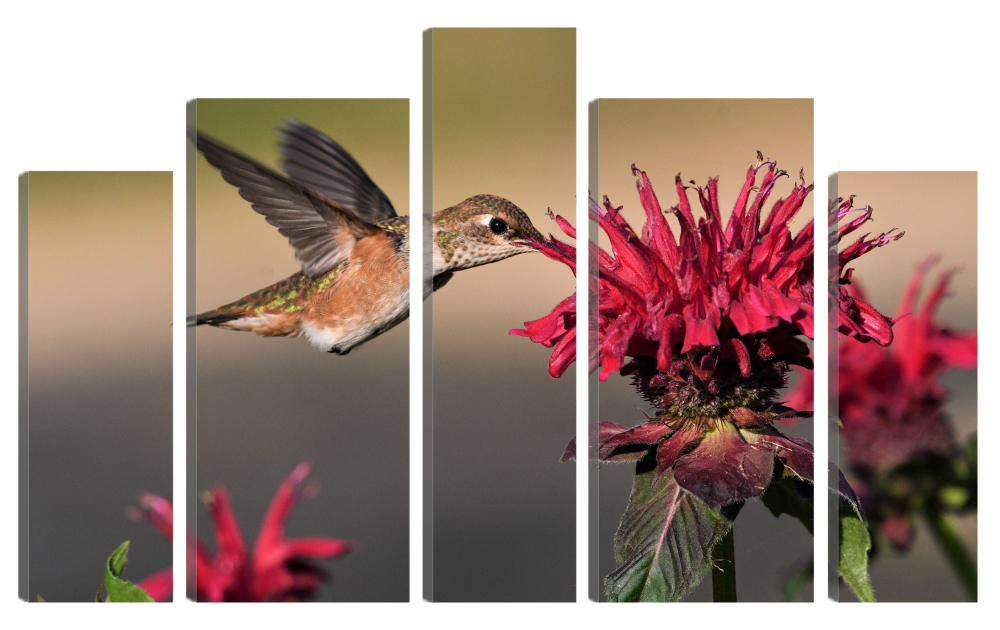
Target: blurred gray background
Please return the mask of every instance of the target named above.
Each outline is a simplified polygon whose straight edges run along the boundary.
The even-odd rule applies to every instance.
[[[547,374],[549,350],[522,337],[508,335],[508,330],[548,314],[557,303],[574,292],[575,280],[569,268],[533,252],[457,274],[433,299],[433,356],[433,551],[432,584],[434,601],[572,601],[575,597],[575,513],[573,465],[557,463],[575,429],[574,367],[557,380]],[[547,208],[572,220],[575,214],[575,29],[434,29],[431,33],[433,49],[433,210],[440,210],[482,193],[505,197],[526,212],[542,233],[559,230],[544,214]]]
[[[871,304],[889,317],[897,318],[900,297],[916,266],[933,254],[939,255],[939,262],[927,272],[917,304],[920,308],[941,272],[958,269],[951,279],[948,295],[938,306],[935,319],[941,324],[963,332],[977,328],[977,253],[977,172],[850,172],[840,171],[839,176],[839,195],[845,198],[855,194],[854,207],[874,207],[873,220],[860,233],[880,234],[894,227],[906,232],[902,238],[867,254],[850,264],[855,269],[854,280],[862,285]],[[870,567],[871,582],[878,601],[912,601],[933,602],[966,601],[965,594],[922,519],[918,519],[913,548],[903,555],[884,548]],[[944,409],[951,419],[957,440],[962,444],[977,428],[977,370],[952,370],[943,375],[939,382],[951,393]],[[973,514],[952,518],[969,553],[976,559],[978,543],[977,519]],[[841,586],[841,602],[857,601],[850,589]]]
[[[598,100],[598,188],[590,192],[599,203],[606,194],[614,207],[623,206],[622,215],[638,233],[646,218],[639,199],[630,165],[646,171],[664,211],[678,203],[673,176],[705,186],[709,177],[719,177],[719,198],[723,221],[727,220],[758,149],[791,175],[778,181],[765,209],[769,211],[775,201],[788,195],[802,167],[807,184],[813,182],[813,102],[807,99],[602,99]],[[812,556],[813,538],[801,523],[785,514],[776,520],[757,498],[747,502],[734,525],[738,601],[782,601],[782,585],[805,565]],[[593,576],[603,596],[603,578],[617,568],[613,552],[614,535],[629,499],[635,464],[602,466],[599,470],[599,484],[598,521],[599,575]],[[649,412],[649,405],[634,391],[629,378],[614,374],[598,387],[600,419],[634,427],[644,421],[637,407]],[[777,427],[788,434],[812,440],[812,420]],[[810,194],[791,228],[794,235],[813,217],[813,198]],[[684,601],[712,601],[711,576],[707,577]],[[703,216],[694,190],[688,193],[696,217]],[[599,230],[600,247],[612,251],[604,233]],[[799,599],[812,600],[812,588],[800,590]],[[679,232],[675,218],[668,215],[675,236]]]
[[[125,539],[132,542],[124,578],[134,581],[171,566],[171,547],[151,525],[129,521],[124,512],[142,490],[172,498],[172,173],[163,172],[30,172],[28,180],[28,250],[28,477],[19,481],[29,494],[27,545],[29,601],[92,601],[104,579],[104,563]]]
[[[357,541],[364,551],[321,563],[334,577],[312,598],[317,601],[408,601],[409,527],[408,322],[404,323],[344,357],[321,352],[304,339],[272,338],[202,326],[197,329],[197,448],[197,489],[206,490],[220,484],[227,488],[245,540],[251,546],[277,487],[300,461],[310,460],[320,489],[317,497],[300,502],[287,522],[286,536],[324,536]],[[270,168],[279,168],[278,124],[292,119],[309,123],[344,146],[391,199],[398,214],[409,214],[408,100],[400,99],[293,100],[199,99],[196,103],[197,128]],[[292,247],[199,154],[197,164],[197,300],[190,313],[209,310],[274,283],[299,270]],[[197,513],[198,535],[215,548],[211,523],[202,505]]]

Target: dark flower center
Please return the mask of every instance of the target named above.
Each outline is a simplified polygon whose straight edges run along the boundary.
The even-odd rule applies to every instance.
[[[753,335],[742,339],[750,351],[751,361],[750,375],[744,376],[735,361],[719,360],[717,348],[693,351],[675,357],[666,373],[658,371],[655,360],[649,357],[636,357],[622,369],[622,374],[630,374],[640,394],[657,409],[661,416],[686,419],[701,418],[708,420],[725,418],[733,408],[745,408],[753,410],[764,410],[776,400],[778,390],[787,384],[788,363],[776,357],[762,357],[761,340]]]

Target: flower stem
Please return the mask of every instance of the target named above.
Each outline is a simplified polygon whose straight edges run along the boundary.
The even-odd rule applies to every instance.
[[[731,527],[728,533],[717,543],[713,549],[712,583],[713,587],[713,602],[737,602],[736,587],[734,529]]]
[[[941,510],[940,506],[929,503],[925,507],[925,516],[931,531],[939,547],[944,553],[952,568],[959,578],[965,590],[971,601],[977,601],[977,570],[975,564],[948,518]]]

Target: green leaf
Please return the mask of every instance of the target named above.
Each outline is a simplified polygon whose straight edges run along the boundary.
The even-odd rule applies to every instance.
[[[709,507],[702,501],[679,486],[674,479],[672,470],[668,470],[654,482],[656,471],[655,457],[647,456],[638,462],[630,501],[615,537],[615,552],[619,567],[604,580],[609,601],[678,601],[697,586],[712,566],[711,548],[732,528],[732,521]]]
[[[127,553],[130,545],[130,541],[126,541],[109,556],[107,568],[114,577],[120,577],[127,563]]]
[[[874,602],[875,600],[868,574],[868,555],[872,545],[865,516],[858,497],[836,465],[830,462],[829,468],[831,484],[830,490],[838,495],[839,513],[838,535],[839,539],[839,575],[853,590],[862,602]],[[831,485],[836,473],[837,487]]]
[[[855,507],[848,501],[841,499],[839,503],[839,572],[844,581],[849,585],[862,602],[875,602],[875,597],[868,577],[868,553],[871,547],[871,540],[869,536],[867,525]]]
[[[799,479],[793,475],[788,474],[773,481],[761,496],[761,500],[774,516],[778,517],[782,514],[787,514],[801,521],[810,533],[813,534],[813,488],[811,483]]]
[[[113,552],[106,563],[105,582],[105,587],[107,591],[107,597],[106,602],[155,602],[146,591],[135,585],[121,579],[122,573],[127,563],[127,554],[131,541],[126,541]]]

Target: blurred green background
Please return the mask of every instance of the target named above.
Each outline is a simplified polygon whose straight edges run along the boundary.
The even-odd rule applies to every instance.
[[[574,431],[575,397],[574,367],[558,380],[547,373],[548,349],[507,332],[548,313],[560,301],[574,292],[575,280],[569,268],[532,252],[458,274],[433,299],[433,360],[433,596],[436,601],[572,601],[575,597],[575,530],[574,467],[557,463]],[[548,208],[573,220],[575,213],[576,115],[576,29],[434,29],[431,34],[433,50],[433,210],[441,210],[480,193],[505,197],[526,212],[542,234],[559,229],[544,215]]]
[[[590,192],[600,204],[606,194],[614,207],[623,206],[622,215],[638,233],[646,218],[638,197],[631,164],[646,172],[664,210],[679,203],[673,180],[679,172],[683,181],[705,186],[709,177],[718,177],[720,208],[725,223],[759,150],[790,174],[779,180],[765,208],[769,211],[775,201],[789,194],[802,167],[807,184],[813,182],[813,102],[808,99],[602,99],[598,100],[598,186]],[[811,558],[814,539],[798,521],[784,514],[776,520],[757,499],[747,502],[734,526],[738,601],[781,601],[783,584]],[[627,504],[635,465],[606,465],[599,468],[598,545],[599,582],[617,567],[613,554],[613,536]],[[649,406],[637,393],[627,377],[614,374],[598,387],[600,420],[632,426],[644,421],[636,407],[649,411]],[[791,229],[794,235],[813,217],[813,195],[808,197]],[[712,601],[711,580],[709,576],[684,601]],[[812,439],[812,421],[806,420],[780,429],[786,433]],[[695,217],[703,216],[695,191],[688,192]],[[600,244],[606,251],[611,252],[605,233],[599,231]],[[800,599],[812,600],[811,586],[799,592]],[[672,215],[666,217],[677,235],[679,226]]]
[[[143,490],[172,497],[172,174],[168,172],[30,172],[28,180],[28,250],[28,289],[29,473],[26,482],[29,493],[28,537],[29,601],[41,596],[48,601],[93,601],[104,576],[104,562],[123,541],[132,540],[125,579],[138,580],[171,565],[171,546],[150,525],[127,520],[125,510]]]
[[[235,513],[249,545],[279,484],[301,460],[313,461],[312,479],[320,483],[319,495],[301,502],[288,520],[287,536],[321,536],[358,541],[365,551],[322,564],[333,576],[314,597],[319,601],[404,601],[408,600],[409,526],[408,321],[343,357],[320,352],[305,339],[271,338],[203,326],[197,329],[197,454],[197,488],[201,491],[222,483],[229,491]],[[279,172],[278,129],[283,121],[300,120],[320,130],[345,147],[392,201],[398,214],[409,214],[409,112],[407,99],[305,99],[301,100],[203,99],[196,100],[197,129]],[[188,314],[213,309],[300,271],[290,244],[199,154],[197,162],[197,297]],[[198,535],[215,543],[206,510],[198,506]]]

